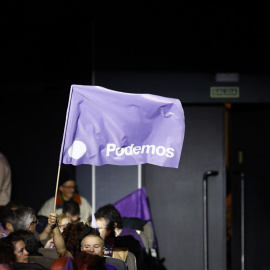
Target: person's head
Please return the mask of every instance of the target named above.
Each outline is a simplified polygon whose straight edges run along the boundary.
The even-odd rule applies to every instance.
[[[34,233],[37,225],[38,221],[35,215],[35,211],[32,208],[28,207],[22,207],[15,210],[14,209],[15,218],[13,222],[12,223],[14,230],[15,231],[22,230],[26,230],[30,231]]]
[[[68,225],[66,224],[72,223],[72,221],[71,217],[66,215],[67,214],[62,214],[58,216],[58,226],[61,233],[63,233],[64,228]]]
[[[107,204],[99,208],[95,214],[95,216],[106,218],[109,222],[114,224],[114,227],[121,229],[123,228],[122,222],[122,218],[120,213],[115,207],[113,204]]]
[[[64,229],[63,233],[62,233],[64,240],[66,248],[72,255],[75,258],[78,252],[81,251],[82,243],[83,240],[87,235],[92,234],[97,235],[95,236],[100,236],[98,229],[94,229],[85,224],[81,223],[71,224],[69,223]],[[101,246],[104,246],[103,242]]]
[[[10,202],[5,205],[7,206],[5,206],[7,210],[15,210],[21,207],[23,207],[23,205],[19,202],[13,200],[11,201]]]
[[[101,257],[103,257],[104,247],[104,242],[102,238],[98,235],[94,234],[90,234],[86,236],[85,236],[82,241],[81,244],[81,251],[83,251],[90,254],[95,254]]]
[[[67,224],[62,233],[64,240],[66,248],[72,255],[75,259],[75,257],[78,251],[80,251],[80,240],[78,239],[78,235],[80,235],[83,231],[83,230],[87,225],[80,223],[72,224],[74,223],[71,223]]]
[[[73,223],[79,222],[80,220],[80,208],[79,204],[75,201],[73,200],[68,201],[64,202],[63,207],[63,214],[65,214],[70,217],[71,217]]]
[[[39,255],[38,248],[39,250],[39,244],[37,239],[35,238],[34,233],[31,232],[26,230],[20,230],[16,232],[18,233],[17,234],[22,237],[25,244],[25,247],[30,256],[33,255]]]
[[[12,224],[15,222],[15,214],[13,210],[4,210],[1,215],[1,219],[0,220],[3,227],[7,234],[8,234],[14,231],[14,228]]]
[[[79,252],[75,259],[76,264],[78,269],[83,270],[105,270],[107,269],[104,263],[104,260],[99,256],[94,254],[90,254],[85,252]]]
[[[72,173],[68,170],[63,170],[60,172],[59,183],[59,190],[62,196],[63,200],[67,201],[73,198],[75,194],[76,190],[76,185],[75,178]]]
[[[114,230],[113,223],[110,224],[110,222],[107,218],[101,217],[97,217],[96,220],[97,226],[101,237],[105,240],[111,233],[112,231],[114,234]]]
[[[115,235],[114,227],[115,228],[114,220],[112,220],[110,214],[109,216],[108,211],[106,207],[104,206],[102,207],[100,207],[95,213],[95,217],[98,229],[102,238],[105,240],[109,235],[112,237],[116,236]],[[89,217],[89,223],[91,226],[92,222],[92,217]]]
[[[17,232],[11,232],[6,238],[6,245],[12,247],[14,255],[15,255],[15,261],[12,262],[15,262],[28,263],[29,261],[28,253],[25,247],[25,244],[22,236]]]
[[[60,270],[71,269],[75,270],[76,269],[76,265],[74,260],[72,258],[68,257],[59,257],[53,262],[50,268],[50,270]]]

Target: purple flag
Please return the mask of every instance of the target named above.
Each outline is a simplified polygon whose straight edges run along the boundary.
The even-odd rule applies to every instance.
[[[144,187],[142,187],[142,188],[135,191],[118,201],[114,203],[115,208],[119,211],[122,217],[132,217],[139,218],[145,220],[150,220],[151,218],[150,212],[147,200],[146,191]]]
[[[106,164],[121,165],[135,165],[147,163],[161,166],[178,168],[184,137],[185,127],[183,107],[178,99],[169,98],[148,94],[132,94],[115,91],[97,86],[92,86],[72,85],[71,87],[59,163],[78,165],[83,164],[90,164],[98,166]]]
[[[73,270],[73,267],[72,260],[69,256],[67,259],[67,262],[65,266],[64,270]]]
[[[91,226],[92,228],[96,228],[97,230],[98,226],[97,225],[95,215],[93,210],[92,212],[92,222]]]
[[[148,203],[147,198],[145,187],[143,187],[129,194],[123,198],[114,203],[115,208],[117,209],[122,217],[133,218],[139,218],[145,220],[147,220],[149,224],[153,227],[153,224]],[[153,244],[156,249],[157,245],[155,234],[154,235],[154,242]]]

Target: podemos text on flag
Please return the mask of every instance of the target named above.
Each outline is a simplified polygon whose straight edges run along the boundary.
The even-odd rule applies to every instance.
[[[98,86],[94,86],[72,85],[71,87],[59,163],[78,165],[83,164],[90,164],[98,166],[106,164],[121,165],[136,165],[146,163],[167,167],[178,168],[184,138],[185,128],[184,112],[181,104],[179,100],[150,94],[133,94],[115,91]]]

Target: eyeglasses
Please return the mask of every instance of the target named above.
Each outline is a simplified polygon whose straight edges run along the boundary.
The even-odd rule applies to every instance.
[[[38,224],[38,219],[35,219],[37,220],[30,223],[31,225]]]
[[[77,185],[73,186],[67,186],[63,185],[62,187],[63,187],[67,189],[77,189]]]

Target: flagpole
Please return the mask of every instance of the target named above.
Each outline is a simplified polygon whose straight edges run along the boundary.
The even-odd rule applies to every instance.
[[[69,97],[68,108],[66,115],[66,119],[64,129],[63,139],[62,142],[60,154],[59,163],[57,176],[56,189],[55,193],[54,208],[54,213],[56,210],[56,204],[58,188],[59,180],[60,170],[62,162],[63,154],[64,145],[66,134],[66,133],[68,118],[69,111],[71,100],[73,89],[72,85],[71,85]]]
[[[92,36],[92,48],[91,52],[92,60],[91,58],[92,66],[92,85],[95,85],[95,26],[93,21],[92,24],[92,28],[91,26]],[[92,165],[92,212],[95,213],[96,207],[96,169],[94,165]]]
[[[139,164],[138,167],[138,189],[142,188],[142,164]]]
[[[54,208],[54,212],[56,212],[56,204],[58,189],[59,180],[60,170],[61,166],[59,164],[57,176],[56,189],[55,193]]]
[[[96,207],[96,170],[94,165],[92,165],[92,211],[94,214]]]

